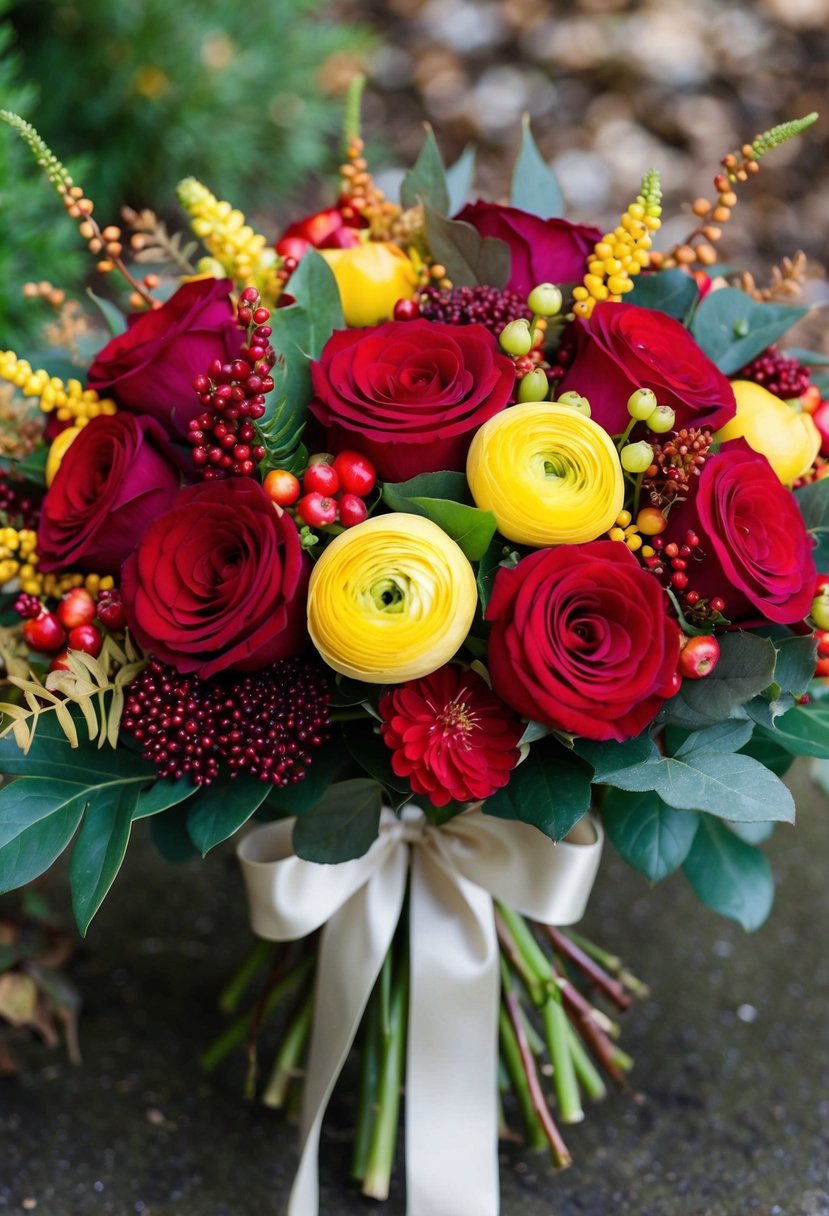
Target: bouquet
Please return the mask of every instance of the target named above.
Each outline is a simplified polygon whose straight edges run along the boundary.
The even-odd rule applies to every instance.
[[[131,314],[90,292],[112,334],[104,345],[61,297],[56,325],[78,367],[38,369],[11,350],[0,354],[0,378],[40,408],[5,439],[0,545],[5,681],[0,767],[15,780],[0,790],[0,884],[8,890],[41,875],[67,847],[74,909],[83,933],[117,875],[134,822],[148,817],[156,844],[171,860],[206,852],[257,820],[238,848],[259,942],[224,996],[231,1010],[256,975],[267,977],[262,996],[206,1054],[208,1067],[247,1037],[256,1089],[255,1033],[267,1014],[281,1020],[281,1045],[264,1099],[289,1106],[303,1074],[302,1155],[289,1210],[295,1216],[317,1212],[315,1161],[325,1105],[353,1041],[362,1042],[362,1081],[353,1170],[368,1195],[387,1195],[404,1076],[410,1213],[497,1213],[498,1088],[513,1091],[528,1143],[570,1163],[560,1129],[631,1066],[599,996],[623,1010],[639,983],[614,959],[573,932],[590,892],[604,836],[651,883],[681,869],[703,903],[755,930],[771,910],[774,878],[760,845],[795,809],[781,777],[797,754],[829,758],[829,721],[820,678],[829,674],[828,407],[822,354],[777,345],[806,310],[794,304],[805,270],[799,257],[777,270],[770,288],[717,272],[717,244],[745,183],[768,151],[807,128],[815,115],[778,126],[723,159],[711,199],[695,200],[689,238],[666,252],[652,247],[662,217],[659,174],[651,169],[612,232],[559,219],[562,194],[525,125],[508,205],[467,201],[475,166],[467,154],[447,171],[431,131],[395,203],[377,190],[362,149],[358,86],[349,101],[340,192],[330,208],[294,222],[272,244],[198,180],[184,179],[178,197],[205,255],[146,210],[101,228],[92,203],[29,125],[4,112],[45,169],[105,276],[127,281]]]

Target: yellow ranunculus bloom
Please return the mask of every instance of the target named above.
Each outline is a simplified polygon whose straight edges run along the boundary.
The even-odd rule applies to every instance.
[[[467,478],[477,507],[494,512],[500,532],[508,539],[536,547],[593,541],[611,527],[623,506],[624,482],[618,454],[609,436],[602,427],[575,409],[543,401],[512,406],[487,421],[475,435],[467,459]]]
[[[427,675],[451,659],[466,637],[476,609],[477,591],[473,568],[457,544],[433,522],[413,514],[395,513],[370,518],[338,536],[323,553],[312,571],[308,596],[308,625],[311,639],[325,662],[337,672],[368,683],[396,683]]]
[[[48,452],[44,474],[46,485],[50,486],[58,470],[66,452],[82,428],[75,426],[67,427],[58,434],[53,441]]]
[[[319,250],[333,271],[338,286],[346,324],[350,327],[365,327],[390,319],[397,301],[402,298],[409,299],[413,297],[418,281],[412,262],[398,246],[389,243],[368,241],[352,248]]]
[[[731,382],[737,404],[737,415],[714,435],[714,440],[723,441],[743,437],[754,450],[765,455],[783,485],[790,485],[807,471],[813,463],[820,449],[820,435],[810,415],[798,411],[760,385],[752,382],[739,380]]]

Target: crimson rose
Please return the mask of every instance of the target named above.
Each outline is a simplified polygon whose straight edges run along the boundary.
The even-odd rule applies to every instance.
[[[314,394],[309,410],[326,431],[325,446],[334,452],[354,447],[370,458],[382,480],[400,481],[428,471],[462,470],[474,431],[508,404],[515,380],[513,361],[500,353],[496,339],[481,325],[458,326],[423,320],[388,322],[364,329],[336,331],[328,341],[319,360],[310,365]]]
[[[532,553],[512,568],[499,569],[486,615],[493,623],[488,660],[494,690],[523,716],[563,731],[598,740],[624,740],[641,732],[678,687],[679,629],[666,612],[667,598],[656,577],[644,570],[623,543],[599,540],[585,544],[565,545]]]
[[[68,448],[44,500],[38,532],[39,568],[44,572],[73,569],[115,574],[153,520],[169,508],[181,484],[169,441],[162,428],[153,419],[126,414],[100,416],[88,422]]]
[[[523,296],[527,296],[534,286],[542,282],[563,283],[580,281],[586,269],[586,262],[596,242],[601,239],[601,232],[595,228],[571,223],[559,218],[543,219],[517,208],[479,201],[465,206],[454,218],[471,224],[481,235],[500,239],[508,245],[511,257],[510,277],[505,286]]]
[[[310,560],[303,552],[296,526],[288,513],[278,513],[260,485],[247,477],[202,483],[181,490],[170,510],[152,525],[122,570],[121,589],[130,627],[142,648],[184,673],[196,672],[204,679],[226,669],[255,670],[301,651],[307,640],[305,619]]]
[[[692,497],[671,509],[666,539],[684,538],[689,528],[698,535],[700,544],[688,569],[689,588],[705,598],[720,597],[725,601],[724,615],[735,625],[759,625],[765,620],[788,625],[807,617],[814,593],[815,572],[811,541],[793,494],[782,485],[764,456],[755,452],[741,439],[724,444],[719,452],[707,458]]]
[[[237,325],[230,297],[231,284],[229,280],[200,279],[184,284],[159,308],[130,315],[126,332],[114,338],[99,352],[88,373],[88,386],[103,396],[110,395],[123,407],[136,413],[151,415],[175,435],[186,436],[188,422],[202,412],[203,407],[192,386],[193,377],[206,371],[213,359],[227,362],[237,356],[244,339]]]
[[[707,357],[681,323],[663,313],[634,305],[607,302],[596,305],[589,321],[577,321],[577,344],[575,357],[558,388],[559,394],[573,389],[589,399],[593,418],[611,434],[621,433],[630,422],[625,402],[635,389],[645,387],[653,389],[659,404],[675,409],[677,429],[689,426],[719,428],[732,418],[736,411],[735,396],[728,380]]]

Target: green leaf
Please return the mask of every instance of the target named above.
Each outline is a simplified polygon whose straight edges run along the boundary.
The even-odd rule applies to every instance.
[[[317,806],[296,821],[293,834],[293,843],[296,854],[308,861],[332,864],[362,856],[368,850],[378,834],[382,797],[381,785],[372,780],[358,778],[335,784]]]
[[[86,294],[99,310],[111,335],[116,338],[127,331],[127,320],[123,313],[113,302],[94,293],[91,288],[87,287]]]
[[[772,822],[739,823],[726,821],[726,826],[740,839],[750,845],[760,845],[770,838],[774,832],[776,824]]]
[[[138,793],[136,786],[121,785],[102,788],[91,797],[77,838],[72,851],[69,871],[73,909],[80,934],[85,936],[91,921],[109,890],[119,870],[126,852]]]
[[[425,126],[425,138],[416,162],[406,174],[401,185],[401,203],[405,209],[413,208],[419,203],[427,203],[442,215],[447,215],[449,211],[450,199],[445,167],[431,127],[427,122]]]
[[[266,798],[271,787],[246,773],[233,779],[215,783],[200,790],[198,796],[187,808],[187,829],[193,843],[203,856],[218,844],[232,835],[247,821]]]
[[[280,401],[274,421],[280,432],[294,432],[305,423],[308,402],[311,396],[310,361],[319,357],[325,344],[334,331],[345,327],[339,292],[334,274],[323,257],[313,249],[308,249],[291,277],[290,292],[297,303],[273,311],[271,323],[273,328],[271,341],[275,351],[285,359],[284,381],[281,386],[281,401],[276,391],[273,398]]]
[[[759,731],[742,750],[742,754],[747,754],[760,762],[767,768],[781,778],[787,773],[794,761],[793,755],[774,741],[773,737],[765,731]]]
[[[45,470],[49,452],[49,448],[45,443],[36,447],[19,459],[8,458],[10,465],[19,476],[39,487],[45,487]]]
[[[147,785],[156,779],[156,771],[153,765],[126,748],[97,747],[82,739],[77,748],[72,748],[58,723],[46,715],[39,725],[29,752],[25,754],[18,748],[11,735],[0,740],[0,772],[10,776],[42,776],[75,783],[85,787],[108,781],[142,777]]]
[[[145,818],[166,810],[182,802],[195,794],[198,788],[188,778],[184,777],[178,780],[163,778],[158,780],[146,789],[140,791],[133,813],[133,821]]]
[[[164,813],[150,819],[150,831],[153,842],[164,859],[173,864],[181,864],[196,856],[196,850],[190,837],[187,826],[189,807],[180,803]]]
[[[702,817],[691,849],[683,867],[685,875],[701,901],[722,915],[738,922],[748,933],[759,928],[767,918],[773,902],[774,882],[769,862],[763,854],[734,835],[727,827],[707,817]]]
[[[807,529],[817,541],[813,555],[816,567],[819,572],[829,571],[829,479],[822,479],[811,483],[795,492],[795,496]]]
[[[504,543],[496,540],[492,542],[480,559],[476,576],[477,589],[482,612],[485,614],[492,591],[495,579],[503,561],[504,553]]]
[[[391,763],[392,753],[376,729],[376,723],[369,719],[343,724],[343,733],[346,745],[351,756],[369,777],[380,783],[384,788],[388,803],[395,811],[412,799],[411,787],[406,779],[395,774]]]
[[[671,269],[638,276],[634,279],[634,288],[626,298],[626,302],[664,313],[683,323],[687,320],[698,299],[699,293],[695,282],[689,274],[679,269]]]
[[[628,768],[637,767],[645,763],[659,759],[659,753],[649,734],[646,730],[642,734],[623,742],[611,741],[596,741],[580,738],[575,742],[575,752],[587,761],[594,770],[594,782],[605,783],[607,776]]]
[[[457,160],[446,170],[446,182],[449,194],[448,215],[453,215],[463,207],[469,196],[474,180],[476,165],[476,151],[473,145],[467,145]]]
[[[755,300],[736,288],[724,288],[710,293],[699,303],[690,330],[700,346],[725,375],[732,376],[780,337],[808,312],[804,309]]]
[[[651,883],[657,883],[680,867],[687,857],[697,830],[700,817],[696,812],[670,808],[652,791],[630,793],[615,789],[609,789],[602,805],[603,818],[609,838],[625,861],[648,878]]]
[[[791,754],[815,757],[821,759],[829,759],[829,706],[813,701],[806,705],[797,705],[776,719],[773,730],[760,728],[761,735],[771,740]]]
[[[385,484],[382,498],[392,510],[412,513],[432,520],[456,542],[470,561],[478,561],[485,555],[498,525],[492,512],[479,509],[463,501],[472,498],[463,473],[437,472],[417,476],[405,482]]]
[[[817,651],[817,642],[813,635],[807,636],[793,636],[776,641],[777,656],[774,673],[774,683],[777,698],[782,693],[789,693],[796,698],[806,694],[814,674]]]
[[[37,776],[27,776],[0,789],[0,893],[23,885],[42,874],[65,849],[77,829],[87,802],[87,791],[75,784]]]
[[[675,758],[681,758],[699,752],[715,752],[726,753],[738,751],[749,741],[754,729],[754,721],[742,719],[732,719],[691,733],[673,754]]]
[[[557,177],[542,156],[532,135],[529,114],[522,116],[522,139],[511,182],[510,205],[545,219],[562,215],[564,210],[564,200]]]
[[[807,366],[829,366],[829,354],[813,351],[803,348],[788,348],[783,352],[786,357],[794,359]]]
[[[494,287],[503,287],[509,278],[510,268],[510,252],[506,243],[494,237],[482,237],[473,226],[463,221],[446,219],[426,203],[424,209],[426,238],[429,249],[435,260],[446,268],[448,276],[454,286],[489,284]]]
[[[679,693],[665,704],[660,714],[660,721],[694,728],[723,721],[729,718],[749,700],[765,690],[772,683],[777,655],[773,643],[768,639],[744,632],[734,631],[720,637],[720,658],[713,671],[702,680],[684,680]]]
[[[403,511],[409,510],[408,504],[415,498],[447,499],[471,505],[473,501],[465,475],[461,472],[437,471],[430,473],[420,474],[405,481],[396,483],[386,482],[383,488],[383,500],[392,510]]]
[[[573,753],[566,750],[553,740],[542,740],[530,747],[528,757],[514,769],[508,784],[485,801],[483,808],[485,813],[502,819],[522,821],[535,827],[555,841],[562,839],[590,808],[592,790],[590,766]]]

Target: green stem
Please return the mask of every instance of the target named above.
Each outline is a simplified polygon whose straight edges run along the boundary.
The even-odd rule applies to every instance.
[[[498,903],[497,912],[526,964],[542,988],[549,984],[552,974],[549,960],[539,945],[525,919],[520,914],[505,905]]]
[[[383,1024],[382,1055],[377,1093],[378,1107],[372,1133],[363,1182],[362,1194],[382,1201],[388,1198],[397,1138],[400,1098],[404,1070],[408,995],[408,959],[404,956],[400,962],[389,994],[387,1019]]]
[[[499,1031],[501,1052],[520,1110],[525,1129],[526,1146],[532,1151],[541,1150],[547,1142],[535,1109],[516,1036],[506,1009],[502,1004],[499,1014]]]
[[[505,957],[523,982],[534,1005],[540,1007],[546,998],[545,989],[536,972],[527,961],[505,920],[499,907],[496,907],[495,914],[496,929],[503,957]]]
[[[561,932],[590,957],[600,964],[612,975],[619,976],[622,970],[623,965],[620,957],[612,954],[571,929],[565,929]]]
[[[366,78],[362,72],[354,75],[349,82],[346,97],[343,127],[343,135],[344,147],[346,152],[352,140],[359,139],[361,135],[361,104]]]
[[[633,494],[632,505],[632,517],[635,522],[639,509],[639,504],[642,486],[646,470],[636,475]]]
[[[589,1056],[572,1024],[568,1021],[568,1044],[578,1080],[581,1087],[592,1101],[598,1101],[606,1097],[607,1089],[601,1076]]]
[[[253,1008],[237,1018],[203,1053],[200,1060],[201,1066],[205,1072],[212,1072],[231,1051],[245,1041],[257,1015],[257,1009]],[[268,1016],[283,998],[297,987],[300,982],[315,964],[316,956],[303,959],[272,989],[265,1004],[263,1020]]]
[[[535,1056],[539,1056],[545,1051],[545,1045],[543,1040],[536,1030],[528,1015],[527,1011],[522,1008],[522,1022],[530,1048]]]
[[[362,1182],[366,1173],[369,1149],[377,1107],[377,1090],[380,1068],[381,1013],[379,988],[375,986],[363,1024],[361,1051],[361,1080],[359,1102],[351,1169],[351,1177],[357,1181]]]
[[[620,451],[626,444],[630,436],[630,435],[638,420],[631,417],[629,422],[625,430],[621,435],[616,442],[617,451]]]
[[[271,964],[274,955],[279,947],[279,943],[256,939],[255,943],[236,972],[232,977],[219,997],[219,1007],[223,1013],[231,1014],[235,1012],[240,999],[258,971]]]
[[[285,1103],[292,1078],[297,1075],[309,1039],[314,1005],[314,987],[311,985],[294,1017],[283,1034],[273,1069],[262,1098],[263,1104],[276,1109],[282,1108]]]
[[[541,1010],[547,1045],[553,1069],[553,1078],[561,1121],[565,1123],[576,1123],[585,1119],[581,1102],[578,1082],[569,1040],[569,1022],[562,1004],[551,997]]]

